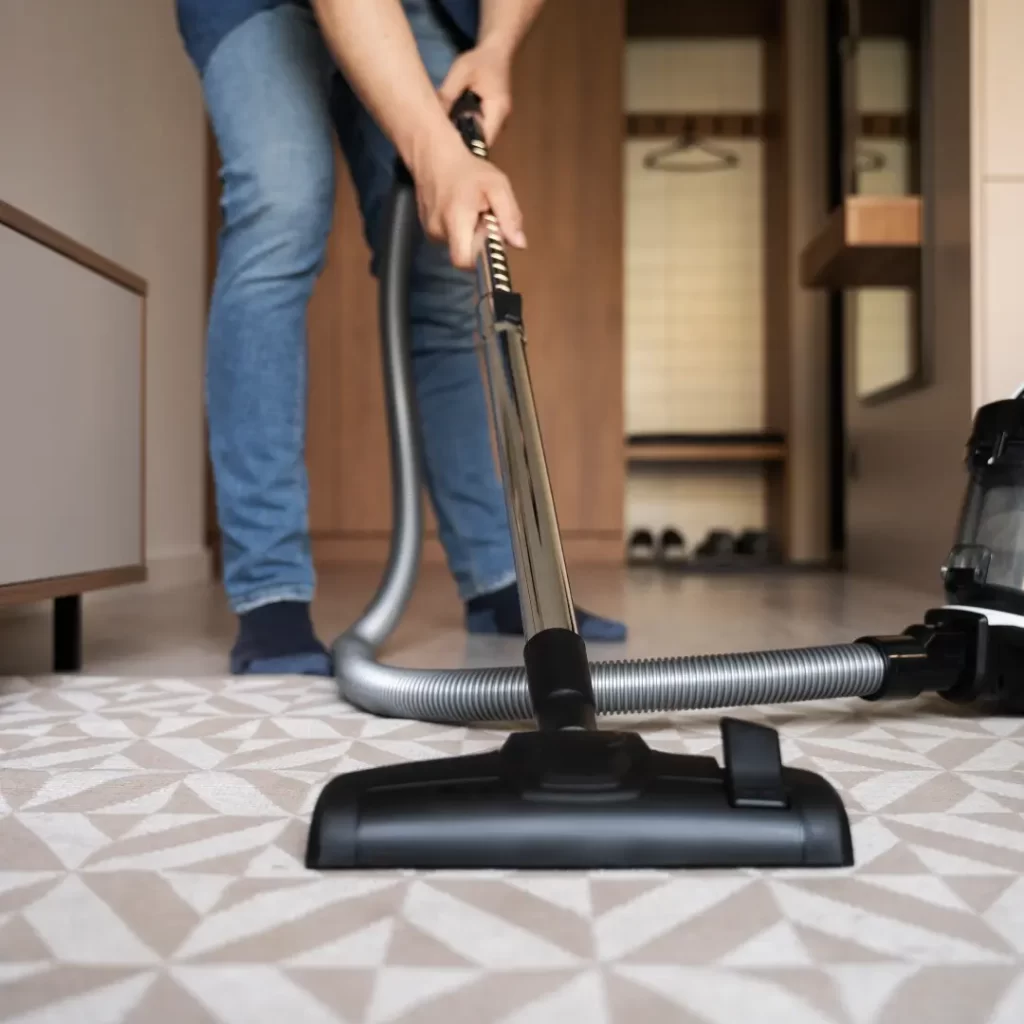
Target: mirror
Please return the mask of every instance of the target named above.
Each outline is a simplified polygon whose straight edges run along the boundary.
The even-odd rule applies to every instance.
[[[853,193],[864,195],[919,195],[919,147],[917,138],[920,35],[920,15],[916,4],[908,4],[904,19],[882,21],[870,0],[847,0],[854,11],[846,21],[860,33],[844,48],[843,59],[848,62],[846,111],[847,169]],[[921,385],[919,290],[895,288],[864,288],[847,291],[845,299],[846,336],[851,340],[853,387],[858,401],[877,403]]]

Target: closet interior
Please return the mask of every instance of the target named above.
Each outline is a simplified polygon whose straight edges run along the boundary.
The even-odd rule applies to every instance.
[[[851,173],[836,213],[824,208],[817,236],[793,239],[790,127],[796,104],[816,101],[787,75],[790,5],[786,0],[734,0],[723,2],[629,0],[624,75],[624,390],[627,558],[691,571],[792,566],[794,518],[791,503],[791,281],[799,270],[801,287],[825,291],[844,313],[843,332],[823,330],[820,343],[842,372],[821,374],[821,388],[841,386],[847,349],[859,398],[882,393],[909,375],[916,324],[916,247],[845,246],[834,237],[836,222],[845,225],[856,202],[881,204],[891,233],[892,208],[916,201],[916,147],[911,144],[916,74],[912,19],[894,17],[891,4],[832,3],[844,21],[832,53],[823,17],[820,60],[840,72],[839,118],[821,97],[821,174],[831,173],[830,134],[839,138],[838,160],[850,159]]]

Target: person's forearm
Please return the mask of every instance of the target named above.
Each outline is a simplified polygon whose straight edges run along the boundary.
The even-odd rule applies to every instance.
[[[478,46],[491,47],[502,50],[510,59],[524,38],[543,5],[544,0],[481,0],[481,16]]]
[[[431,159],[431,151],[440,146],[462,144],[448,119],[422,61],[414,37],[399,0],[311,0],[326,41],[353,88],[414,174],[423,161]]]

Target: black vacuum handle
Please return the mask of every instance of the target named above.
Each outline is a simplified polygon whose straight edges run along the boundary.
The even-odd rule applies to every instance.
[[[476,155],[486,160],[489,156],[488,147],[481,127],[482,104],[479,96],[471,90],[465,90],[451,108],[450,116],[468,148]]]
[[[496,318],[500,319],[508,315],[519,319],[518,303],[514,303],[511,309],[504,297],[512,295],[511,278],[505,246],[497,220],[492,211],[483,214],[484,238],[484,257],[486,261],[488,277],[493,286],[492,290],[500,308],[496,312]],[[482,128],[482,104],[479,96],[471,90],[466,89],[450,109],[450,117],[471,153],[482,159],[489,159],[489,152]]]

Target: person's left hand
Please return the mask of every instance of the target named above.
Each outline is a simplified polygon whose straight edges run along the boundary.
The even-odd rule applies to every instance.
[[[511,84],[511,55],[498,46],[483,43],[459,56],[451,67],[439,91],[441,100],[446,110],[450,110],[465,90],[471,90],[479,96],[482,110],[481,127],[488,146],[493,144],[512,109]]]

